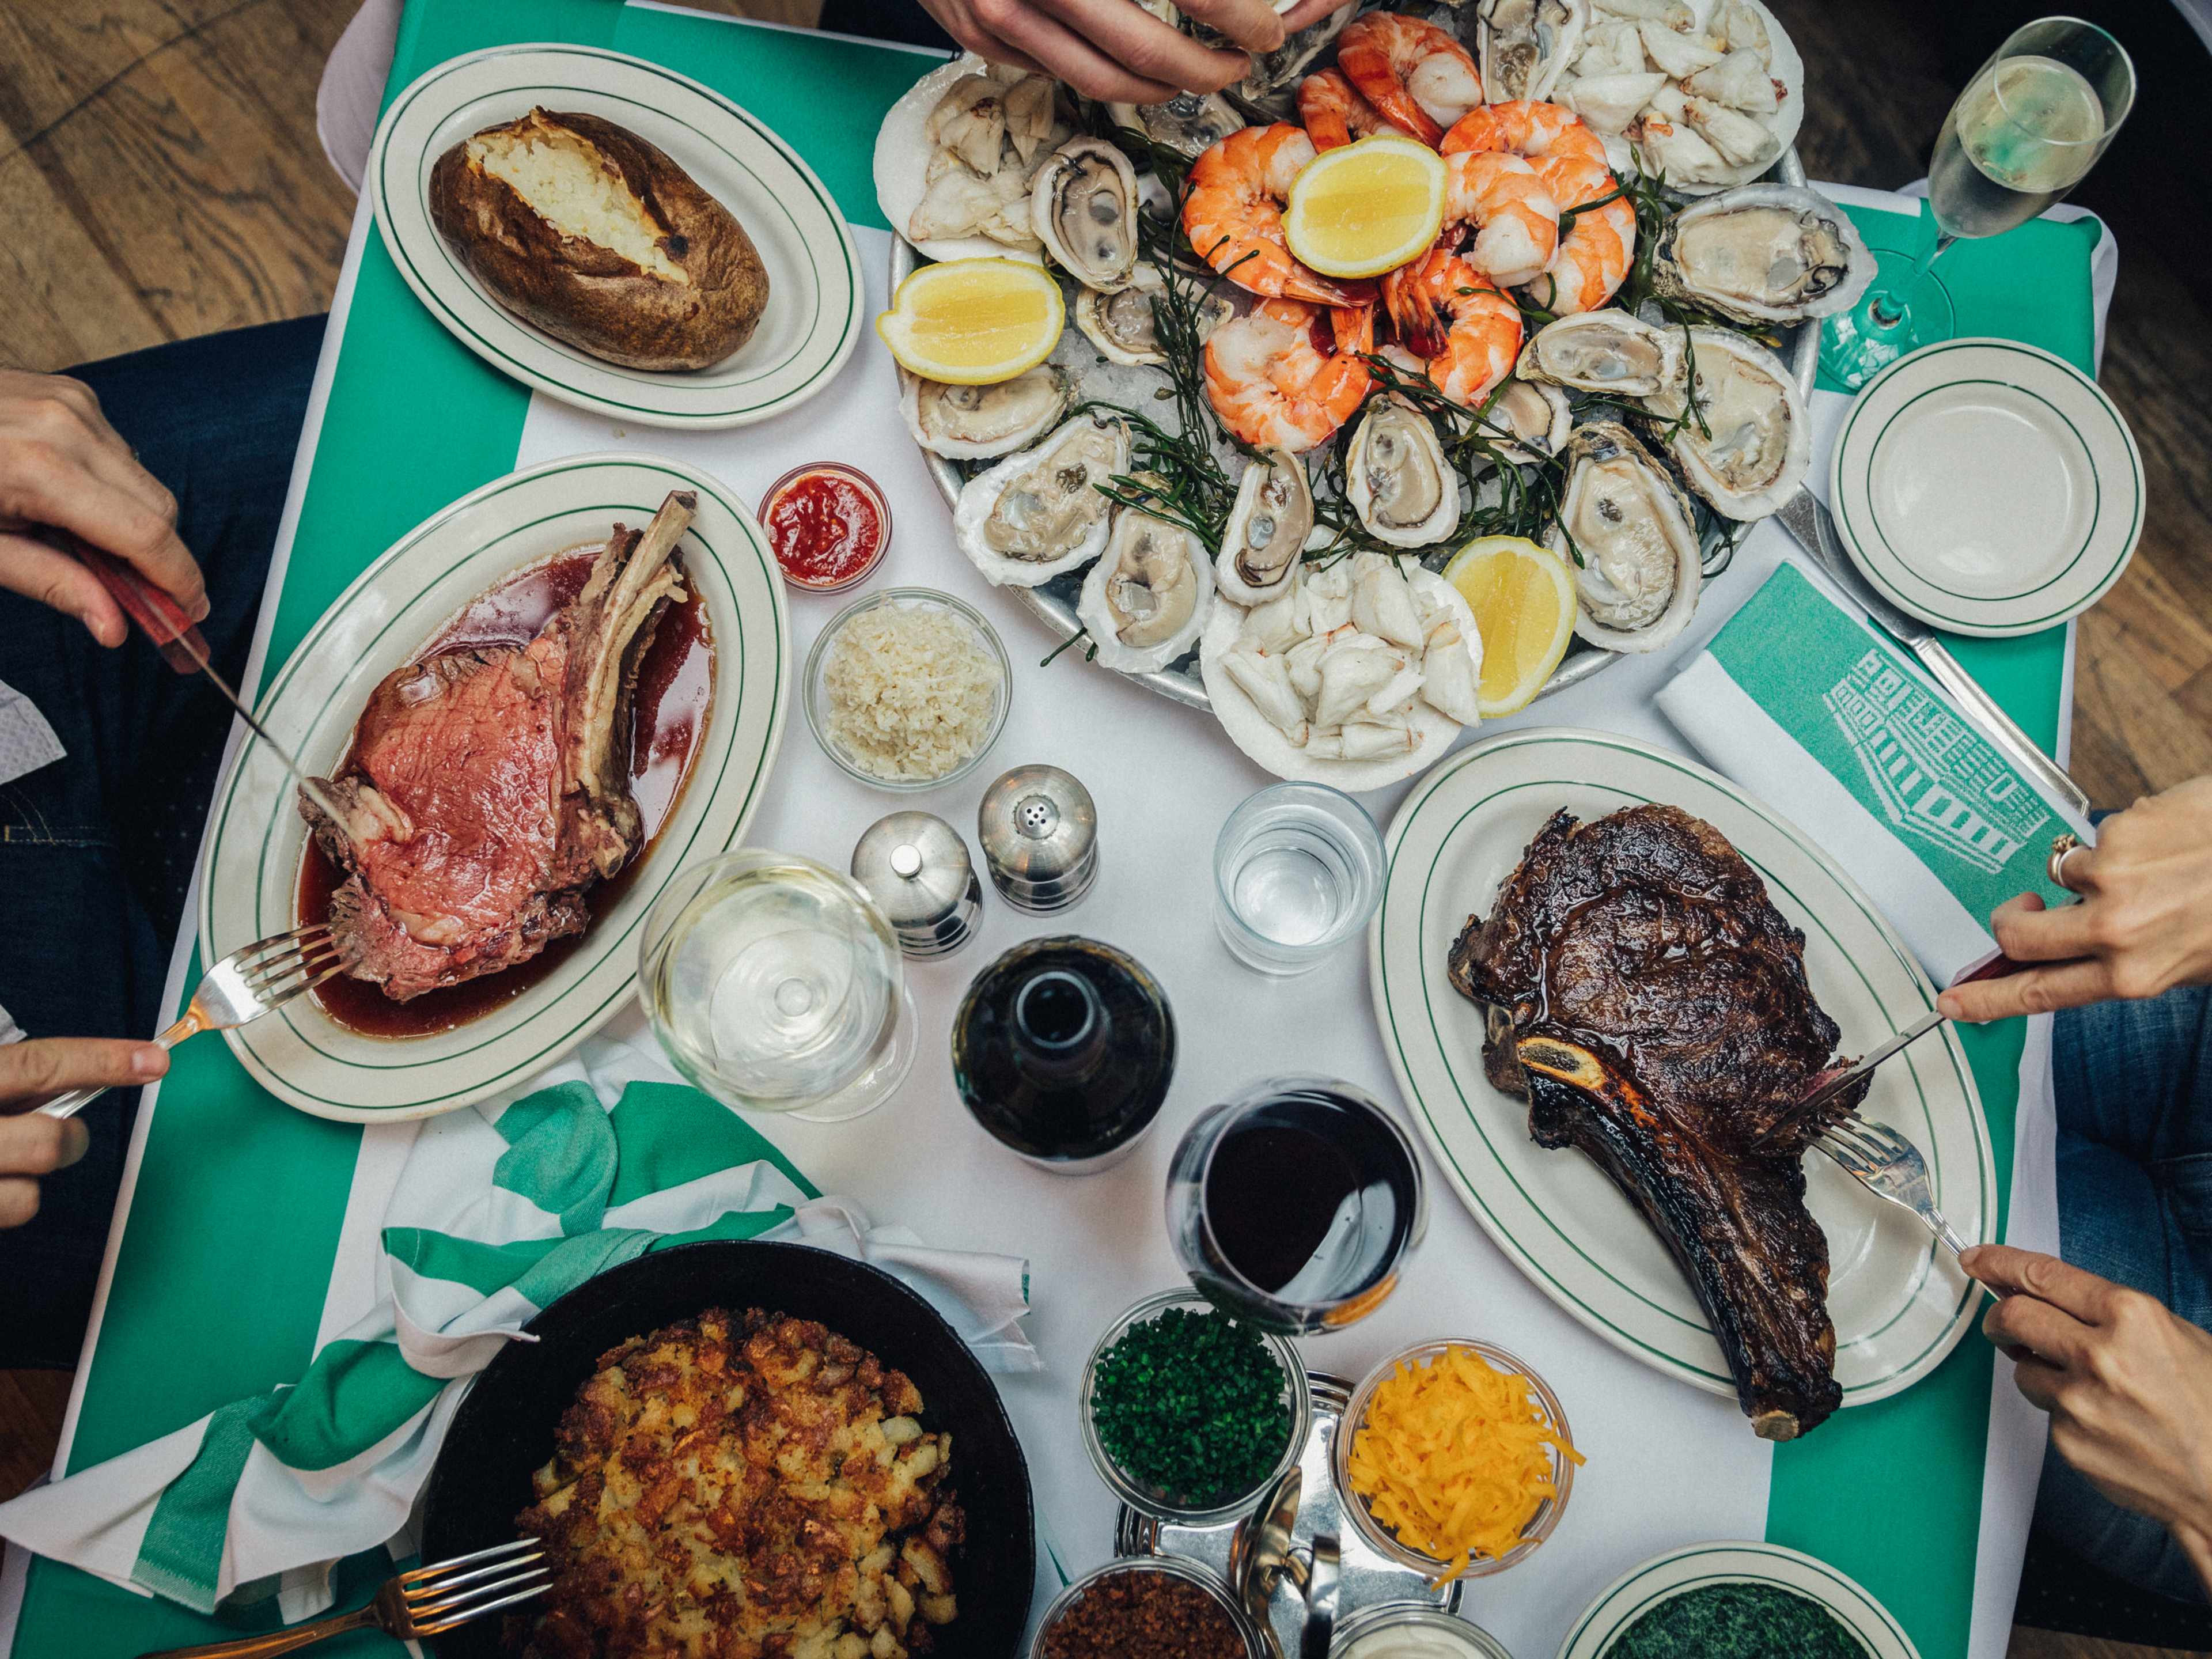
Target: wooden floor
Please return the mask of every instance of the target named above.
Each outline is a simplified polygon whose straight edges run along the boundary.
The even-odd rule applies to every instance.
[[[353,209],[352,195],[326,167],[313,128],[319,69],[352,9],[343,0],[0,0],[0,364],[43,371],[174,338],[324,310],[331,295]],[[2150,510],[2131,571],[2081,627],[2074,769],[2098,805],[2113,806],[2212,768],[2212,319],[2147,238],[2125,243],[2103,381],[2132,422],[2143,450]],[[1953,94],[1924,46],[1910,0],[1860,0],[1841,9],[1813,0],[1771,0],[1814,65],[1802,149],[1814,177],[1881,185],[1914,177]],[[0,1375],[0,1498],[21,1488],[49,1464],[66,1395],[65,1377]],[[2021,1631],[2012,1659],[2148,1659],[2152,1650]],[[807,23],[820,0],[715,0],[710,9]]]

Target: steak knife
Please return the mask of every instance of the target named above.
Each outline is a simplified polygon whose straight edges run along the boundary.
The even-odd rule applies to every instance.
[[[1862,611],[1908,648],[1965,714],[2027,774],[2086,819],[2091,808],[2088,797],[2062,768],[2022,731],[1959,664],[1927,623],[1910,616],[1875,591],[1844,549],[1828,508],[1808,489],[1801,489],[1775,514],[1802,547]]]
[[[204,637],[170,596],[146,583],[131,566],[67,532],[50,532],[48,542],[86,567],[133,623],[148,635],[169,666],[181,675],[198,672],[211,683],[291,775],[300,787],[335,823],[343,825],[347,819],[285,746],[276,740],[237,693],[212,665]]]

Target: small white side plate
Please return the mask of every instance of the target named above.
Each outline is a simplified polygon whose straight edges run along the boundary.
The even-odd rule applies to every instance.
[[[584,454],[502,477],[458,501],[403,537],[338,598],[270,681],[257,711],[264,727],[312,770],[325,774],[340,763],[369,694],[465,605],[509,574],[565,548],[605,539],[615,520],[642,526],[672,489],[697,491],[699,508],[679,547],[688,580],[703,599],[714,645],[714,693],[682,795],[635,872],[559,966],[508,1001],[451,1030],[408,1038],[366,1036],[331,1018],[311,994],[222,1036],[255,1082],[305,1112],[343,1121],[377,1122],[437,1115],[526,1081],[609,1019],[635,990],[639,930],[649,907],[679,867],[737,845],[762,799],[785,726],[789,634],[781,572],[750,513],[712,476],[672,461],[639,454]],[[264,742],[249,738],[216,795],[199,884],[199,939],[204,963],[295,927],[306,830],[289,776]]]
[[[1871,1659],[1919,1659],[1917,1650],[1897,1620],[1863,1588],[1848,1576],[1814,1557],[1776,1545],[1749,1541],[1701,1544],[1670,1552],[1643,1563],[1609,1586],[1574,1624],[1557,1659],[1601,1659],[1615,1641],[1652,1608],[1677,1595],[1714,1583],[1752,1583],[1774,1585],[1799,1594],[1819,1604],[1863,1644]]]
[[[2094,382],[2055,356],[2014,341],[1972,337],[1942,343],[1901,359],[1869,382],[1849,413],[1832,455],[1831,502],[1845,548],[1874,586],[1906,611],[1953,633],[2004,637],[2051,628],[2090,607],[2120,578],[2140,535],[2144,506],[2140,457],[2125,421]]]
[[[856,246],[834,199],[810,167],[763,123],[699,82],[641,58],[583,46],[533,43],[490,48],[436,64],[397,96],[380,122],[365,179],[385,245],[408,285],[458,340],[497,369],[564,401],[623,422],[675,428],[724,428],[760,421],[804,401],[823,388],[852,354],[864,319],[864,290]],[[769,278],[769,298],[752,338],[724,362],[698,372],[647,372],[608,362],[552,337],[495,302],[447,246],[429,217],[428,184],[434,164],[448,148],[483,128],[520,117],[534,106],[596,115],[630,130],[665,153],[735,216],[756,245]]]

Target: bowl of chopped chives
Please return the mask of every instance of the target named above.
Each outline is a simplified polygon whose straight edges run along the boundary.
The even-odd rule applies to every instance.
[[[1217,1309],[1201,1295],[1186,1286],[1147,1296],[1106,1328],[1086,1364],[1078,1403],[1085,1443],[1103,1480],[1121,1501],[1158,1521],[1188,1527],[1211,1526],[1243,1518],[1255,1499],[1297,1460],[1311,1428],[1311,1401],[1303,1364],[1288,1341]]]
[[[1419,1344],[1382,1361],[1352,1392],[1332,1451],[1333,1476],[1355,1531],[1384,1557],[1429,1575],[1436,1583],[1498,1572],[1523,1559],[1550,1535],[1564,1513],[1583,1455],[1574,1447],[1560,1401],[1543,1380],[1515,1354],[1489,1343],[1452,1338]]]

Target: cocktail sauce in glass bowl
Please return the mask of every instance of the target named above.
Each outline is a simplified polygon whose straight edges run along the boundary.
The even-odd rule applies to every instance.
[[[758,517],[787,581],[809,591],[828,592],[848,587],[866,577],[880,561],[890,543],[892,520],[888,502],[874,482],[856,468],[832,462],[806,464],[779,477],[763,498]]]

